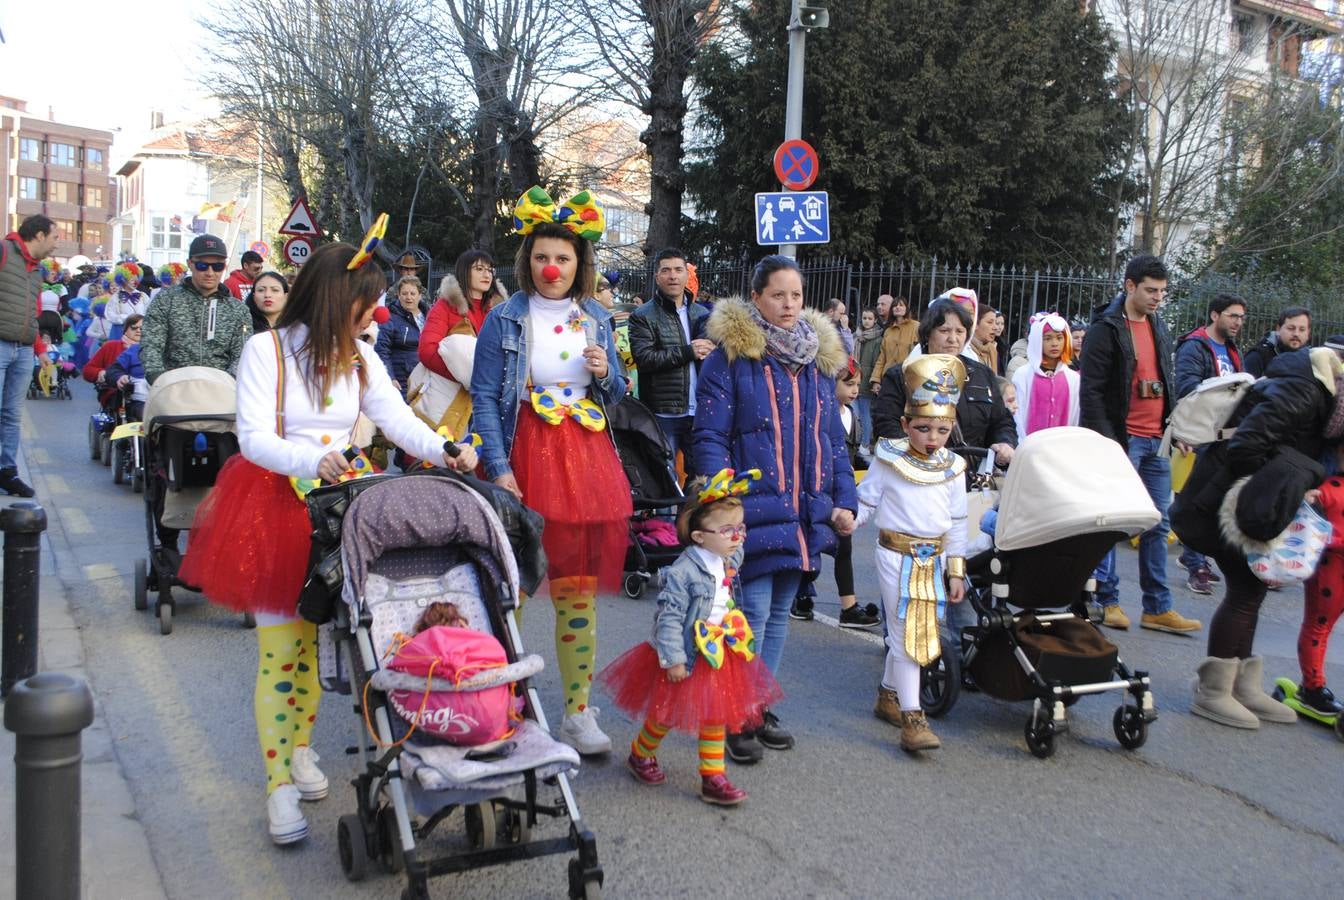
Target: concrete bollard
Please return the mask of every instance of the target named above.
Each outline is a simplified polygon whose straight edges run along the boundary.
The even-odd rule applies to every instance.
[[[0,638],[0,697],[6,696],[17,682],[34,674],[37,670],[38,632],[38,600],[40,545],[41,533],[47,528],[47,517],[44,509],[34,501],[20,501],[0,511],[0,528],[4,533],[3,616],[3,632]]]
[[[81,733],[93,720],[94,709],[91,691],[82,679],[63,673],[45,672],[18,683],[4,704],[4,727],[16,735],[15,844],[16,876],[14,896],[28,900],[78,900],[80,895],[81,849]]]

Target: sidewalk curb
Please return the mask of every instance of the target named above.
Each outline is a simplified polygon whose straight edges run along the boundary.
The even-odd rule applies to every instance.
[[[95,717],[91,726],[82,733],[82,896],[88,900],[107,898],[166,898],[161,876],[104,714],[103,704],[94,690]],[[75,590],[88,582],[76,564],[60,507],[53,503],[44,472],[29,461],[28,449],[35,444],[27,434],[19,462],[48,516],[48,528],[43,534],[39,586],[39,671],[63,671],[79,676],[95,687],[85,667],[84,645],[70,602]],[[14,847],[13,766],[0,764],[0,846]],[[0,897],[13,885],[13,857],[0,863]],[[0,728],[0,758],[12,758],[14,735]]]

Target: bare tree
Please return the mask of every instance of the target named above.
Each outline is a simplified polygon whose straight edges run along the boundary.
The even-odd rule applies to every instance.
[[[470,88],[476,107],[472,123],[474,149],[470,190],[474,238],[480,248],[494,249],[495,223],[502,203],[543,182],[540,136],[584,101],[587,81],[576,37],[576,27],[562,0],[439,0],[445,22],[442,32],[446,59]]]
[[[1120,87],[1133,112],[1129,149],[1141,193],[1133,212],[1135,226],[1132,251],[1164,255],[1217,229],[1217,193],[1229,167],[1247,148],[1248,121],[1235,113],[1259,101],[1277,71],[1296,68],[1302,40],[1311,34],[1301,23],[1257,15],[1226,0],[1102,0],[1095,4],[1117,39]]]
[[[648,117],[648,125],[639,137],[647,149],[651,168],[650,198],[646,208],[650,221],[644,249],[647,255],[662,247],[678,245],[681,239],[681,207],[686,185],[684,166],[684,123],[688,108],[688,83],[694,60],[706,38],[720,26],[724,4],[721,0],[576,0],[597,38],[596,45],[610,72],[610,96],[635,108]]]
[[[342,236],[352,240],[371,223],[381,144],[408,131],[407,113],[429,79],[418,56],[407,51],[427,27],[418,4],[406,0],[295,0],[281,5],[267,0],[229,0],[205,25],[217,39],[219,58],[207,80],[230,120],[255,123],[263,136],[272,173],[283,179],[293,195],[316,200],[320,216]],[[324,186],[319,197],[310,196],[315,183]]]

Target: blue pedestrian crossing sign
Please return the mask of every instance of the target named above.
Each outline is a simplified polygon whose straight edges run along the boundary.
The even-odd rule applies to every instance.
[[[761,245],[804,244],[828,243],[830,239],[828,194],[824,192],[787,191],[783,192],[756,193],[755,197],[756,241]]]

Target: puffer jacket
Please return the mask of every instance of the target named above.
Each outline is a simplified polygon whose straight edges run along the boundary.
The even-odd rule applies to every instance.
[[[1124,307],[1125,295],[1120,293],[1097,317],[1090,326],[1084,340],[1080,373],[1080,425],[1098,432],[1127,448],[1129,438],[1126,423],[1129,414],[1136,360],[1134,347],[1125,319]],[[1159,378],[1164,383],[1162,424],[1164,428],[1174,403],[1174,388],[1171,340],[1165,324],[1159,316],[1149,315],[1148,320],[1152,328]]]
[[[1321,458],[1327,443],[1323,433],[1336,403],[1332,351],[1318,347],[1314,361],[1308,348],[1277,355],[1268,366],[1264,377],[1253,386],[1228,422],[1238,428],[1230,439],[1203,448],[1188,480],[1171,508],[1171,524],[1178,537],[1195,551],[1211,555],[1227,549],[1244,553],[1244,547],[1229,542],[1221,527],[1223,503],[1233,485],[1259,471],[1286,446],[1314,461]]]
[[[742,578],[747,581],[783,570],[816,570],[820,553],[834,550],[837,538],[829,520],[835,508],[856,510],[856,488],[835,395],[835,375],[847,366],[847,356],[835,329],[822,313],[808,309],[802,316],[819,334],[819,347],[815,359],[795,373],[766,353],[765,334],[752,317],[744,300],[719,300],[707,323],[706,335],[718,345],[701,366],[692,446],[694,472],[715,473],[726,467],[741,471],[758,468],[763,474],[743,499],[747,532]]]
[[[4,238],[0,251],[0,340],[32,345],[37,335],[37,314],[38,300],[41,289],[41,274],[38,268],[38,262],[29,255],[26,245],[15,231]]]
[[[378,326],[378,336],[375,349],[391,377],[405,390],[409,375],[419,362],[418,354],[421,329],[414,316],[397,302],[388,306],[390,315],[388,321]]]
[[[1280,352],[1280,348],[1278,343],[1277,332],[1272,331],[1253,346],[1245,353],[1244,370],[1258,378],[1266,373],[1269,363],[1273,361]]]
[[[640,399],[656,414],[674,416],[687,414],[691,365],[699,369],[700,365],[682,327],[677,309],[669,299],[655,291],[655,297],[630,314],[627,325],[631,354],[636,366]],[[693,302],[689,290],[684,297],[692,340],[702,337],[709,312],[702,306]]]
[[[959,432],[950,446],[988,447],[994,444],[1003,443],[1013,447],[1017,446],[1017,427],[1014,419],[1004,403],[994,373],[984,364],[963,354],[958,357],[965,366],[967,377],[957,407],[957,423]],[[905,435],[900,423],[907,400],[907,393],[902,366],[898,365],[888,369],[881,382],[880,392],[874,399],[872,409],[873,430],[876,437],[899,438]]]

